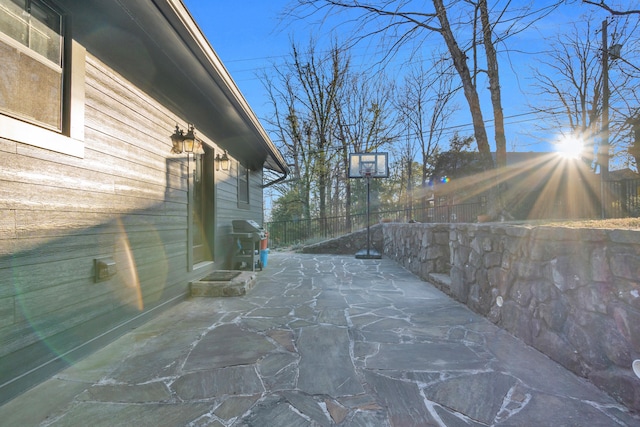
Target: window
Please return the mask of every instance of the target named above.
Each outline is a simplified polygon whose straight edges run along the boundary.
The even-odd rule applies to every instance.
[[[249,170],[239,163],[238,164],[238,205],[241,209],[242,207],[248,208],[249,202]]]
[[[62,14],[42,0],[0,0],[0,56],[3,62],[3,74],[0,80],[0,112],[59,132],[63,130],[63,50],[64,43]]]

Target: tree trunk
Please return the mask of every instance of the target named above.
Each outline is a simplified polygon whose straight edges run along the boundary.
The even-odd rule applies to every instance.
[[[483,166],[485,170],[490,170],[494,168],[492,157],[478,95],[472,80],[471,74],[466,61],[466,55],[460,48],[451,30],[443,0],[433,0],[433,1],[441,27],[441,32],[453,60],[454,66],[460,77],[462,82],[464,94],[468,104],[472,118],[474,133]]]
[[[492,39],[492,28],[489,19],[489,15],[486,0],[479,0],[479,6],[483,32],[483,41],[487,58],[488,75],[490,84],[490,92],[493,110],[495,130],[496,154],[496,164],[498,169],[502,168],[506,166],[506,138],[504,128],[504,116],[501,103],[501,91],[497,55]]]
[[[349,162],[348,157],[348,146],[345,140],[343,138],[343,150],[342,150],[345,175],[345,210],[346,222],[345,226],[347,232],[351,232],[351,181],[348,175]]]
[[[493,160],[480,104],[479,97],[466,61],[467,59],[465,54],[460,48],[451,30],[443,0],[433,0],[433,1],[441,27],[441,33],[452,57],[455,69],[456,69],[462,82],[464,94],[468,104],[472,118],[475,136],[483,169],[488,172],[494,172],[495,168]],[[497,186],[492,185],[487,194],[488,213],[492,217],[497,217],[498,213],[502,210],[502,205],[500,201],[499,192]]]

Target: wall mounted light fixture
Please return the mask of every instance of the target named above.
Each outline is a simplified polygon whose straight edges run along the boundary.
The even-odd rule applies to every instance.
[[[194,125],[189,123],[186,135],[183,130],[176,124],[175,132],[171,135],[172,147],[171,152],[175,154],[179,154],[184,152],[189,153],[193,153],[199,150],[201,146],[201,142],[196,138],[195,133]]]
[[[230,160],[228,156],[226,149],[221,157],[220,154],[216,154],[215,160],[216,164],[216,171],[218,171],[221,169],[228,172],[230,164]]]

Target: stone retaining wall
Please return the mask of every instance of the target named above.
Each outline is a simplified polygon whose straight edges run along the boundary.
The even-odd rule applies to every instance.
[[[372,245],[420,277],[435,284],[448,294],[512,333],[577,374],[585,377],[633,410],[640,411],[640,381],[631,368],[633,361],[640,359],[640,231],[527,226],[496,223],[484,224],[412,224],[390,223],[372,226]],[[353,254],[366,243],[366,234],[362,232],[304,248],[306,253],[332,253]]]
[[[640,230],[577,229],[500,224],[408,224],[392,223],[382,225],[384,240],[384,255],[395,260],[420,277],[436,284],[448,294],[512,333],[577,374],[587,378],[631,409],[640,411],[640,380],[632,370],[632,362],[640,358]]]
[[[339,255],[354,255],[359,251],[367,248],[367,230],[365,229],[337,238],[305,246],[302,250],[303,253],[329,253]],[[370,249],[374,249],[380,253],[383,253],[383,239],[382,228],[380,224],[370,226]]]

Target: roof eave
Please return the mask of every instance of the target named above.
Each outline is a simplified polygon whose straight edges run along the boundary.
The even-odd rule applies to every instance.
[[[181,0],[153,0],[162,11],[167,6],[172,13],[166,15],[170,21],[173,16],[176,20],[171,22],[173,27],[183,29],[189,36],[185,41],[192,47],[194,52],[199,52],[205,60],[203,64],[210,69],[211,73],[222,83],[229,99],[241,112],[247,123],[269,153],[264,165],[270,169],[287,175],[289,171],[283,156],[271,140],[254,112],[251,108],[235,82],[193,17]]]
[[[272,142],[255,114],[197,24],[181,0],[58,0],[71,17],[73,37],[86,47],[89,51],[186,121],[194,124],[197,129],[248,167],[255,169],[265,167],[286,175],[289,171],[282,155]],[[127,48],[113,48],[119,43],[127,43]]]

